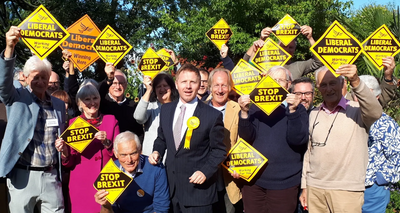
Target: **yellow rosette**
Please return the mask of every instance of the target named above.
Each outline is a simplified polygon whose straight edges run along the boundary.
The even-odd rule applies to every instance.
[[[200,124],[200,119],[195,116],[193,116],[189,118],[187,122],[188,129],[186,135],[184,145],[184,149],[190,149],[190,142],[192,135],[194,129],[198,128],[198,127]]]

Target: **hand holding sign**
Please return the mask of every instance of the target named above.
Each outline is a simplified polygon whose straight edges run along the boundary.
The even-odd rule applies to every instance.
[[[357,74],[357,69],[356,65],[344,64],[346,65],[341,65],[336,71],[336,73],[343,76],[347,78],[350,83],[350,84],[352,87],[356,87],[359,85],[360,81],[360,80]]]
[[[21,29],[19,28],[20,27],[12,26],[8,32],[6,34],[6,49],[4,55],[7,58],[12,58],[15,45],[18,43],[20,37],[21,37],[20,33]]]
[[[238,102],[241,108],[241,117],[245,119],[248,117],[249,106],[250,102],[251,104],[250,95],[243,95],[239,97]]]
[[[107,191],[103,189],[104,190],[100,190],[93,196],[95,197],[95,201],[103,207],[107,209],[112,210],[112,207],[110,203],[106,198],[106,196],[110,193],[108,192]]]
[[[105,67],[104,69],[107,76],[108,80],[113,80],[114,78],[115,68],[113,64],[114,63],[111,63],[107,62]]]
[[[312,28],[310,26],[304,25],[300,27],[300,32],[309,40],[313,38],[312,35]],[[313,45],[312,43],[311,45]]]
[[[69,153],[68,152],[68,148],[66,144],[62,138],[58,138],[58,140],[57,138],[55,142],[55,146],[57,150],[57,151],[62,153],[63,157],[68,157]]]
[[[165,51],[169,53],[171,57],[172,61],[173,59],[174,64],[172,65],[176,65],[178,62],[177,58],[173,50],[167,49],[165,47]],[[172,66],[171,64],[170,66]]]
[[[272,32],[272,29],[269,27],[264,28],[261,32],[261,34],[260,39],[264,41],[269,37]]]
[[[384,79],[389,80],[393,80],[393,73],[396,65],[395,62],[394,57],[390,56],[387,57],[382,59],[382,64],[384,67]]]
[[[147,90],[147,91],[151,92],[152,90],[152,81],[150,76],[145,75],[143,80],[143,84],[144,84]]]
[[[222,58],[226,58],[227,57],[229,48],[228,47],[226,44],[223,44],[221,47],[220,54]]]
[[[300,104],[301,100],[297,95],[293,94],[287,94],[286,102],[288,103],[289,107],[289,109],[290,113],[294,113],[296,110],[298,105]]]

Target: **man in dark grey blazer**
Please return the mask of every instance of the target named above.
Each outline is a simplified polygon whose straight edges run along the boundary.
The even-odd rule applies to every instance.
[[[26,63],[24,67],[24,75],[26,76],[27,88],[21,87],[16,88],[13,84],[13,72],[15,60],[14,49],[20,37],[20,28],[12,26],[6,35],[6,50],[0,54],[0,99],[6,106],[8,121],[0,153],[0,177],[7,176],[7,184],[9,191],[9,204],[10,212],[34,212],[35,207],[41,212],[64,213],[64,206],[60,180],[57,169],[60,164],[59,152],[55,146],[56,137],[64,130],[65,116],[65,102],[51,96],[46,92],[51,72],[51,65],[46,59],[41,60],[36,56],[32,56]]]
[[[200,86],[200,74],[197,68],[190,64],[185,64],[178,71],[176,75],[176,86],[180,96],[179,100],[163,105],[161,109],[160,118],[160,125],[158,131],[158,136],[154,144],[153,152],[149,157],[150,164],[157,164],[164,155],[166,148],[168,151],[166,162],[166,167],[170,191],[172,209],[174,213],[208,213],[212,212],[212,204],[217,201],[216,185],[217,171],[220,164],[226,156],[225,146],[223,142],[224,136],[224,128],[222,118],[222,113],[198,100],[196,96],[198,90]]]

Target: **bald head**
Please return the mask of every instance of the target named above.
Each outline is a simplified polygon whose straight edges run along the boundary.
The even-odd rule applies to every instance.
[[[53,71],[51,71],[51,73],[48,85],[49,85],[47,91],[51,94],[56,91],[60,89],[60,86],[59,75]]]

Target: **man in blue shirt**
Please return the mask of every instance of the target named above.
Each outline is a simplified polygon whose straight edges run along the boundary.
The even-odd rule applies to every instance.
[[[129,131],[126,131],[117,135],[114,141],[114,153],[118,160],[114,162],[121,170],[134,179],[132,183],[128,187],[112,206],[106,199],[108,192],[104,190],[98,191],[95,195],[96,202],[100,204],[102,213],[120,212],[141,213],[151,213],[155,212],[159,213],[167,213],[169,209],[169,191],[166,173],[163,165],[159,164],[154,166],[149,163],[147,156],[141,155],[141,145],[138,136]]]

